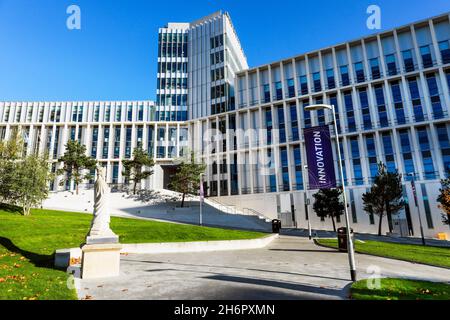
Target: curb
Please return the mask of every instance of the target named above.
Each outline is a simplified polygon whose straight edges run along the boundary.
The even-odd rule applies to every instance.
[[[187,253],[202,252],[223,251],[242,250],[257,249],[264,248],[280,236],[277,234],[273,234],[259,239],[243,240],[212,241],[198,242],[161,243],[133,244],[123,244],[122,254],[152,254],[175,253]]]

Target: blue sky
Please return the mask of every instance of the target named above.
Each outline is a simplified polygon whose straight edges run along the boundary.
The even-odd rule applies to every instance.
[[[381,1],[369,0],[324,0],[320,1],[286,0],[271,1],[263,0],[173,0],[167,1],[133,0],[0,0],[0,101],[131,100],[154,99],[156,86],[157,29],[169,22],[188,22],[222,9],[230,13],[251,67],[256,66],[374,33],[366,27],[366,8],[372,4],[380,5],[382,12],[382,29],[384,30],[450,11],[450,0],[385,0]],[[71,3],[81,7],[82,19],[81,30],[71,31],[66,28],[66,9]]]

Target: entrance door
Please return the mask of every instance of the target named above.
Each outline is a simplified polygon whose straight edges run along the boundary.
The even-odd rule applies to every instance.
[[[178,166],[172,165],[166,165],[162,167],[164,173],[163,186],[164,189],[171,190],[170,185],[172,178],[176,173],[178,168]]]

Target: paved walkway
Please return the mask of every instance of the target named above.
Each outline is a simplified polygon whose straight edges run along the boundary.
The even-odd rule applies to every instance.
[[[346,299],[348,295],[349,276],[347,254],[320,247],[305,239],[297,237],[283,236],[264,249],[221,252],[122,256],[121,269],[121,276],[114,279],[94,280],[82,280],[79,292],[80,299],[88,295],[94,299],[130,299],[155,300],[159,299],[206,300],[222,299],[239,300],[284,299],[288,300],[313,299]],[[405,277],[437,281],[450,281],[450,270],[364,255],[357,255],[359,279],[370,277],[366,272],[369,266],[376,266],[380,269],[382,276]]]
[[[355,238],[360,240],[367,241],[376,241],[396,243],[407,244],[422,245],[422,241],[421,238],[403,237],[398,237],[381,236],[370,234],[356,233]],[[281,234],[292,236],[308,237],[308,230],[300,229],[283,229]],[[336,238],[337,236],[335,232],[329,231],[317,230],[313,230],[313,234],[315,238]],[[446,247],[450,247],[450,241],[441,240],[433,239],[426,239],[426,245],[431,246]]]

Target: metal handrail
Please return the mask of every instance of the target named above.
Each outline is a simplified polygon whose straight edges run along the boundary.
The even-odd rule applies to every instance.
[[[263,217],[266,220],[273,220],[271,219],[264,214],[261,213],[254,209],[248,208],[244,208],[243,210],[244,214],[245,212],[249,212],[252,213],[248,215],[255,215],[259,217]]]

